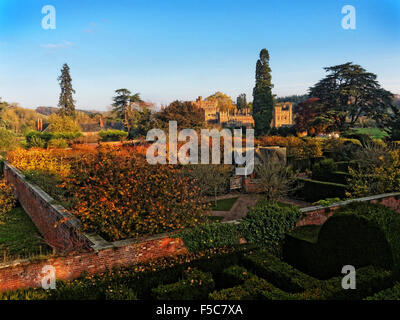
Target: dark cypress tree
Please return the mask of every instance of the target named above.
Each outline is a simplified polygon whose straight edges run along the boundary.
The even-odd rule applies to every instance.
[[[247,108],[247,102],[246,95],[247,94],[244,93],[240,94],[237,98],[237,107],[238,109],[242,109]]]
[[[70,70],[68,65],[64,64],[62,69],[61,74],[58,78],[61,90],[60,96],[59,100],[60,114],[64,116],[75,116],[75,102],[72,96],[76,91],[72,88],[72,81],[69,70]]]
[[[273,108],[274,102],[272,92],[273,85],[271,82],[271,69],[269,65],[269,59],[270,59],[268,51],[265,48],[260,51],[260,58],[257,62],[256,69],[256,81],[255,86],[253,90],[253,115],[255,122],[255,135],[262,135],[267,134],[270,129],[271,119],[272,121]]]

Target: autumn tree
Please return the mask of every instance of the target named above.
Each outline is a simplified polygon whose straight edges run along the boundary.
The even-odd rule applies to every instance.
[[[235,109],[235,107],[232,101],[232,98],[229,96],[219,91],[214,94],[206,98],[207,101],[216,101],[217,103],[217,109],[220,111],[231,111]]]
[[[58,78],[61,90],[58,107],[59,105],[60,109],[61,107],[60,114],[64,116],[75,116],[75,102],[72,95],[76,92],[75,91],[72,86],[72,79],[70,75],[70,69],[68,65],[64,64],[62,69],[61,74]]]
[[[262,49],[260,53],[260,57],[256,65],[256,75],[255,77],[256,81],[255,86],[253,90],[253,100],[252,109],[253,115],[255,122],[255,131],[256,135],[261,135],[265,134],[269,131],[273,113],[273,109],[274,101],[272,93],[273,84],[271,82],[271,69],[269,65],[270,56],[268,50]]]
[[[193,103],[186,101],[187,102],[177,101],[179,100],[173,102],[168,106],[161,109],[155,116],[158,121],[160,126],[164,128],[168,128],[169,121],[177,121],[178,128],[181,129],[189,128],[194,129],[202,128],[204,124],[204,115],[201,109],[193,105]]]
[[[383,125],[388,119],[388,110],[391,105],[393,97],[392,93],[381,88],[376,75],[367,71],[359,65],[349,62],[345,64],[324,68],[328,75],[310,88],[310,96],[315,97],[320,99],[321,107],[317,111],[316,116],[333,130],[338,130],[343,131],[353,126],[359,119],[363,115],[377,121],[377,125]]]
[[[57,114],[53,114],[49,116],[47,120],[49,124],[49,131],[55,133],[63,132],[67,132],[76,133],[81,131],[81,129],[76,120],[71,117],[65,116],[61,116]]]
[[[294,118],[296,132],[301,132],[306,131],[310,135],[316,135],[320,133],[325,133],[331,129],[332,121],[324,117],[325,107],[321,103],[319,98],[311,98],[307,100],[296,105],[294,109],[295,119]]]

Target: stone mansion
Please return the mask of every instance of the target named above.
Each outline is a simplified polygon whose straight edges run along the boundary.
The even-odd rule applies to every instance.
[[[235,109],[232,111],[219,111],[217,101],[207,100],[203,100],[201,96],[192,103],[197,107],[203,110],[205,121],[210,124],[216,124],[222,127],[254,127],[254,120],[249,108],[241,109]],[[277,103],[274,108],[273,113],[273,117],[271,125],[272,127],[277,128],[284,126],[293,126],[293,104],[290,102],[285,102],[283,103]]]

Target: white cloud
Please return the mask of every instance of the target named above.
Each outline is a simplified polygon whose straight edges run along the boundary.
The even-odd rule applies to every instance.
[[[65,41],[61,43],[54,43],[56,44],[50,43],[41,45],[42,48],[49,49],[64,49],[72,47],[76,46],[75,45],[75,43],[67,41]]]

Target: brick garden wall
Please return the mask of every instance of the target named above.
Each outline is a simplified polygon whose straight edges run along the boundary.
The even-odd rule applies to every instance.
[[[298,221],[297,226],[313,225],[321,225],[340,207],[355,201],[368,201],[374,203],[379,203],[396,211],[400,213],[400,193],[391,193],[389,194],[384,194],[350,200],[334,204],[326,208],[322,206],[315,206],[311,207],[303,208],[301,210],[303,217]]]
[[[56,278],[62,280],[69,280],[79,277],[83,271],[93,274],[117,267],[127,266],[166,256],[188,253],[182,240],[178,238],[170,238],[168,234],[139,239],[130,239],[113,242],[108,242],[98,235],[79,232],[80,221],[71,215],[66,209],[61,206],[53,204],[53,199],[46,193],[38,187],[29,183],[21,172],[10,164],[4,163],[4,175],[7,182],[13,186],[15,194],[21,205],[30,217],[47,243],[57,247],[64,254],[55,257],[33,261],[26,260],[0,265],[0,291],[15,290],[15,289],[41,286],[42,269],[46,264],[54,267],[56,271]],[[66,219],[64,223],[59,222]]]
[[[59,205],[54,204],[54,199],[38,187],[26,181],[24,176],[21,172],[11,165],[5,162],[4,167],[4,176],[8,184],[12,185],[16,196],[22,206],[47,242],[53,247],[61,251],[70,251],[78,249],[82,247],[88,247],[92,244],[85,235],[78,232],[77,229],[80,223],[79,220],[72,216],[66,209]]]
[[[71,254],[64,256],[56,257],[34,262],[30,261],[24,261],[4,266],[0,266],[0,291],[5,291],[33,287],[41,287],[41,279],[45,275],[41,273],[44,266],[49,265],[55,267],[56,279],[61,280],[70,280],[79,277],[83,271],[92,274],[103,272],[114,267],[127,266],[157,258],[170,255],[183,254],[187,252],[181,239],[172,239],[165,236],[160,236],[156,238],[139,241],[125,241],[115,242],[110,246],[97,251],[93,251]]]
[[[150,238],[144,238],[140,240],[129,239],[110,243],[99,236],[94,234],[81,234],[77,230],[80,221],[73,217],[62,207],[51,204],[53,199],[39,188],[27,182],[22,174],[9,164],[5,163],[5,179],[14,186],[17,197],[24,208],[47,241],[54,241],[66,249],[73,245],[85,243],[88,248],[78,253],[72,253],[36,261],[16,261],[8,264],[0,265],[0,291],[14,290],[16,289],[41,286],[42,269],[46,264],[55,267],[57,279],[68,280],[79,277],[83,271],[94,274],[116,267],[128,266],[165,256],[183,254],[188,253],[182,240],[177,238],[172,238],[168,235],[160,235]],[[341,206],[353,201],[369,201],[379,203],[400,212],[400,193],[393,193],[345,201],[326,208],[319,206],[302,208],[303,218],[298,222],[298,226],[313,224],[323,224],[334,211]],[[54,224],[67,217],[68,221],[54,228]]]

